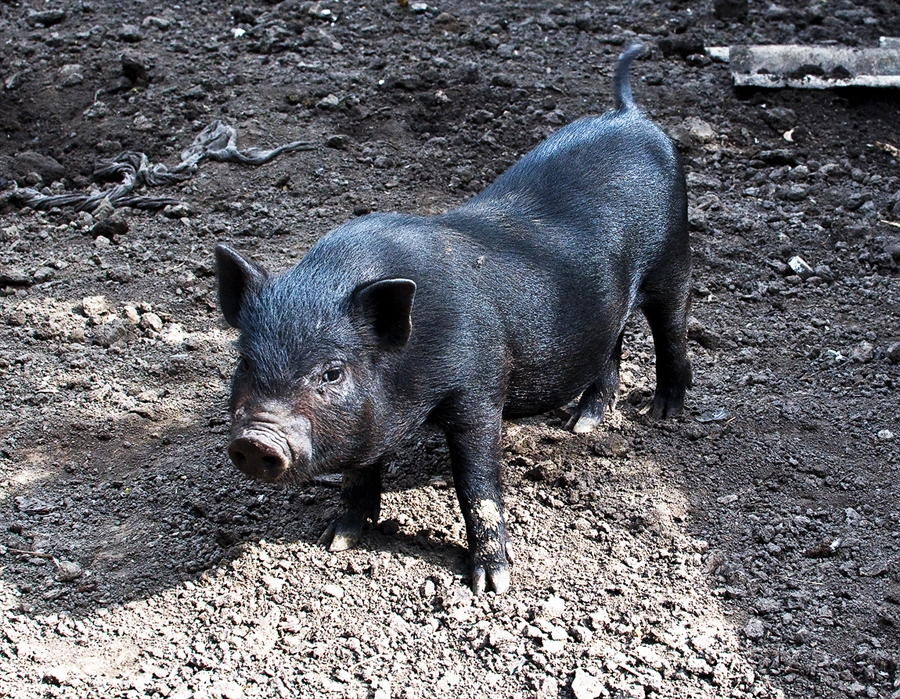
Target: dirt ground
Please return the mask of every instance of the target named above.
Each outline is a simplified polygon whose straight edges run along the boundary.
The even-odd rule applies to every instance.
[[[900,132],[900,98],[895,91],[735,91],[726,66],[699,53],[703,45],[798,42],[875,46],[880,35],[900,36],[897,3],[839,0],[770,4],[750,0],[746,19],[717,20],[711,2],[429,2],[427,7],[384,2],[244,2],[1,1],[0,15],[0,695],[12,697],[577,697],[900,697],[900,284]],[[659,423],[646,414],[654,384],[652,344],[643,318],[635,318],[627,331],[619,406],[593,435],[567,433],[559,413],[505,424],[505,497],[517,559],[510,593],[473,598],[467,587],[465,537],[441,435],[424,432],[391,463],[381,521],[354,550],[334,556],[315,543],[338,501],[333,482],[292,488],[249,482],[228,462],[226,404],[235,337],[218,312],[211,247],[222,239],[272,269],[286,269],[331,227],[367,211],[443,212],[478,191],[546,135],[576,117],[609,109],[611,67],[624,44],[637,35],[652,49],[633,69],[637,101],[677,142],[687,168],[695,267],[690,349],[696,378],[683,417]],[[260,168],[206,161],[184,184],[139,192],[182,201],[162,211],[26,209],[11,194],[16,183],[56,193],[111,186],[91,179],[96,164],[131,149],[172,168],[197,134],[216,118],[238,128],[240,146],[271,147],[300,139],[318,144],[314,151],[284,154]],[[797,254],[812,268],[801,277],[785,265]]]

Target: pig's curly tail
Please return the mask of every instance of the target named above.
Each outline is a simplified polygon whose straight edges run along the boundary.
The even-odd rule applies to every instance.
[[[630,110],[636,107],[631,87],[630,74],[631,66],[635,58],[643,52],[645,46],[638,41],[629,45],[619,57],[614,73],[614,97],[616,110]]]

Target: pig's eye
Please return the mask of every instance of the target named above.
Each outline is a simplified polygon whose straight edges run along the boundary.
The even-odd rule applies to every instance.
[[[322,382],[326,384],[331,384],[339,382],[343,377],[343,370],[339,367],[332,367],[325,371],[322,376]]]

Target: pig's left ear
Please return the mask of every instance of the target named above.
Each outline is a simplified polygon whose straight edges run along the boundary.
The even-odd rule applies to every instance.
[[[218,244],[215,249],[219,287],[219,297],[221,309],[226,320],[232,327],[239,328],[239,319],[241,307],[248,294],[258,289],[263,283],[266,277],[266,272],[261,268],[243,257],[229,246],[222,244]]]
[[[364,324],[371,328],[380,343],[390,348],[398,349],[404,346],[408,341],[412,330],[411,311],[416,288],[416,283],[408,279],[388,279],[361,285],[354,291],[352,301],[354,310]]]

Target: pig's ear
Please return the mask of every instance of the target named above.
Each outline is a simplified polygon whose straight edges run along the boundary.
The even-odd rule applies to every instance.
[[[244,258],[229,246],[222,244],[218,244],[215,249],[219,287],[219,299],[221,308],[226,321],[235,328],[239,328],[239,316],[242,304],[247,295],[258,289],[266,278],[266,271]]]
[[[363,323],[372,330],[380,343],[390,348],[398,349],[404,346],[409,339],[412,330],[411,311],[416,288],[416,283],[408,279],[389,279],[369,283],[356,288],[353,295],[353,307]]]

